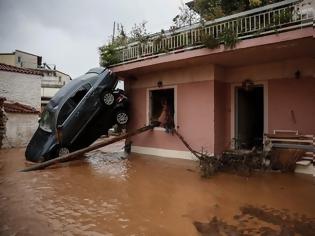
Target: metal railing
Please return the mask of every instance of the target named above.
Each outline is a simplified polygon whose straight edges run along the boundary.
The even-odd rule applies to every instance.
[[[220,35],[228,29],[233,32],[238,39],[257,37],[268,34],[276,33],[280,31],[285,31],[307,26],[314,24],[314,0],[305,1],[293,0],[288,0],[273,4],[225,17],[206,22],[203,25],[199,24],[181,28],[174,31],[169,31],[164,34],[155,34],[151,35],[146,43],[135,42],[123,47],[117,49],[119,57],[120,64],[132,61],[141,60],[167,53],[177,52],[185,50],[203,47],[202,38],[206,35],[211,36],[216,39],[220,40]]]

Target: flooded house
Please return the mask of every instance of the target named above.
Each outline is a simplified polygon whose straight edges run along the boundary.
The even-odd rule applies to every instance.
[[[0,110],[1,108],[0,117],[0,125],[1,129],[0,134],[0,148],[4,148],[21,147],[26,146],[37,128],[41,101],[40,91],[41,83],[42,73],[33,69],[27,69],[0,63]]]
[[[140,127],[157,119],[162,110],[161,99],[166,99],[171,111],[174,125],[194,149],[212,154],[219,154],[230,148],[241,148],[248,149],[262,145],[264,134],[285,131],[308,135],[315,135],[315,76],[314,1],[305,1],[287,0],[205,22],[203,26],[198,24],[184,27],[171,32],[165,32],[164,36],[152,35],[146,43],[133,43],[119,50],[120,62],[111,66],[112,70],[125,79],[125,85],[132,102],[130,127]],[[153,132],[148,132],[132,138],[132,152],[166,157],[192,159],[192,155],[178,139],[161,128],[155,128]],[[235,45],[228,45],[228,42],[222,42],[216,47],[210,48],[204,47],[203,36],[207,35],[217,40],[219,35],[232,29],[235,39]],[[314,170],[313,164],[309,166]]]

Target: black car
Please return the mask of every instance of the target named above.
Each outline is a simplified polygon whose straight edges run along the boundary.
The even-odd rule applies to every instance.
[[[53,98],[49,102],[42,113],[39,123],[39,127],[28,144],[25,154],[27,160],[34,162],[42,162],[88,146],[103,134],[107,134],[108,130],[115,124],[124,125],[128,122],[128,100],[123,90],[114,89],[118,82],[117,76],[108,69],[100,67],[90,70],[82,76],[73,80],[59,90]]]

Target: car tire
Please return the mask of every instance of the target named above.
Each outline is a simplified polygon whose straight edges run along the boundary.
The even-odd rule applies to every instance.
[[[127,123],[129,119],[129,117],[126,111],[122,110],[118,110],[116,113],[116,121],[118,125],[123,125],[127,124]]]
[[[105,92],[103,93],[101,98],[103,103],[107,106],[110,106],[114,103],[115,99],[114,95],[110,92]]]
[[[70,153],[69,149],[64,147],[60,147],[62,148],[59,148],[58,152],[58,156],[61,157],[66,155]]]

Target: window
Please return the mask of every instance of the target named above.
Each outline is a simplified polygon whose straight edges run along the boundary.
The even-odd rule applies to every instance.
[[[52,130],[53,122],[51,113],[47,110],[44,110],[44,111],[41,116],[41,118],[39,122],[39,125],[41,129],[47,132],[51,132]]]
[[[72,112],[77,106],[87,93],[91,87],[91,85],[89,84],[85,84],[74,93],[64,104],[59,112],[58,118],[57,121],[57,125],[62,125]]]
[[[171,128],[173,128],[175,124],[175,107],[174,92],[174,88],[165,88],[167,89],[163,89],[151,90],[149,92],[150,97],[149,104],[149,120],[150,122],[155,121],[166,122],[165,126]]]
[[[21,64],[21,57],[19,55],[17,59],[19,64],[20,62]]]

